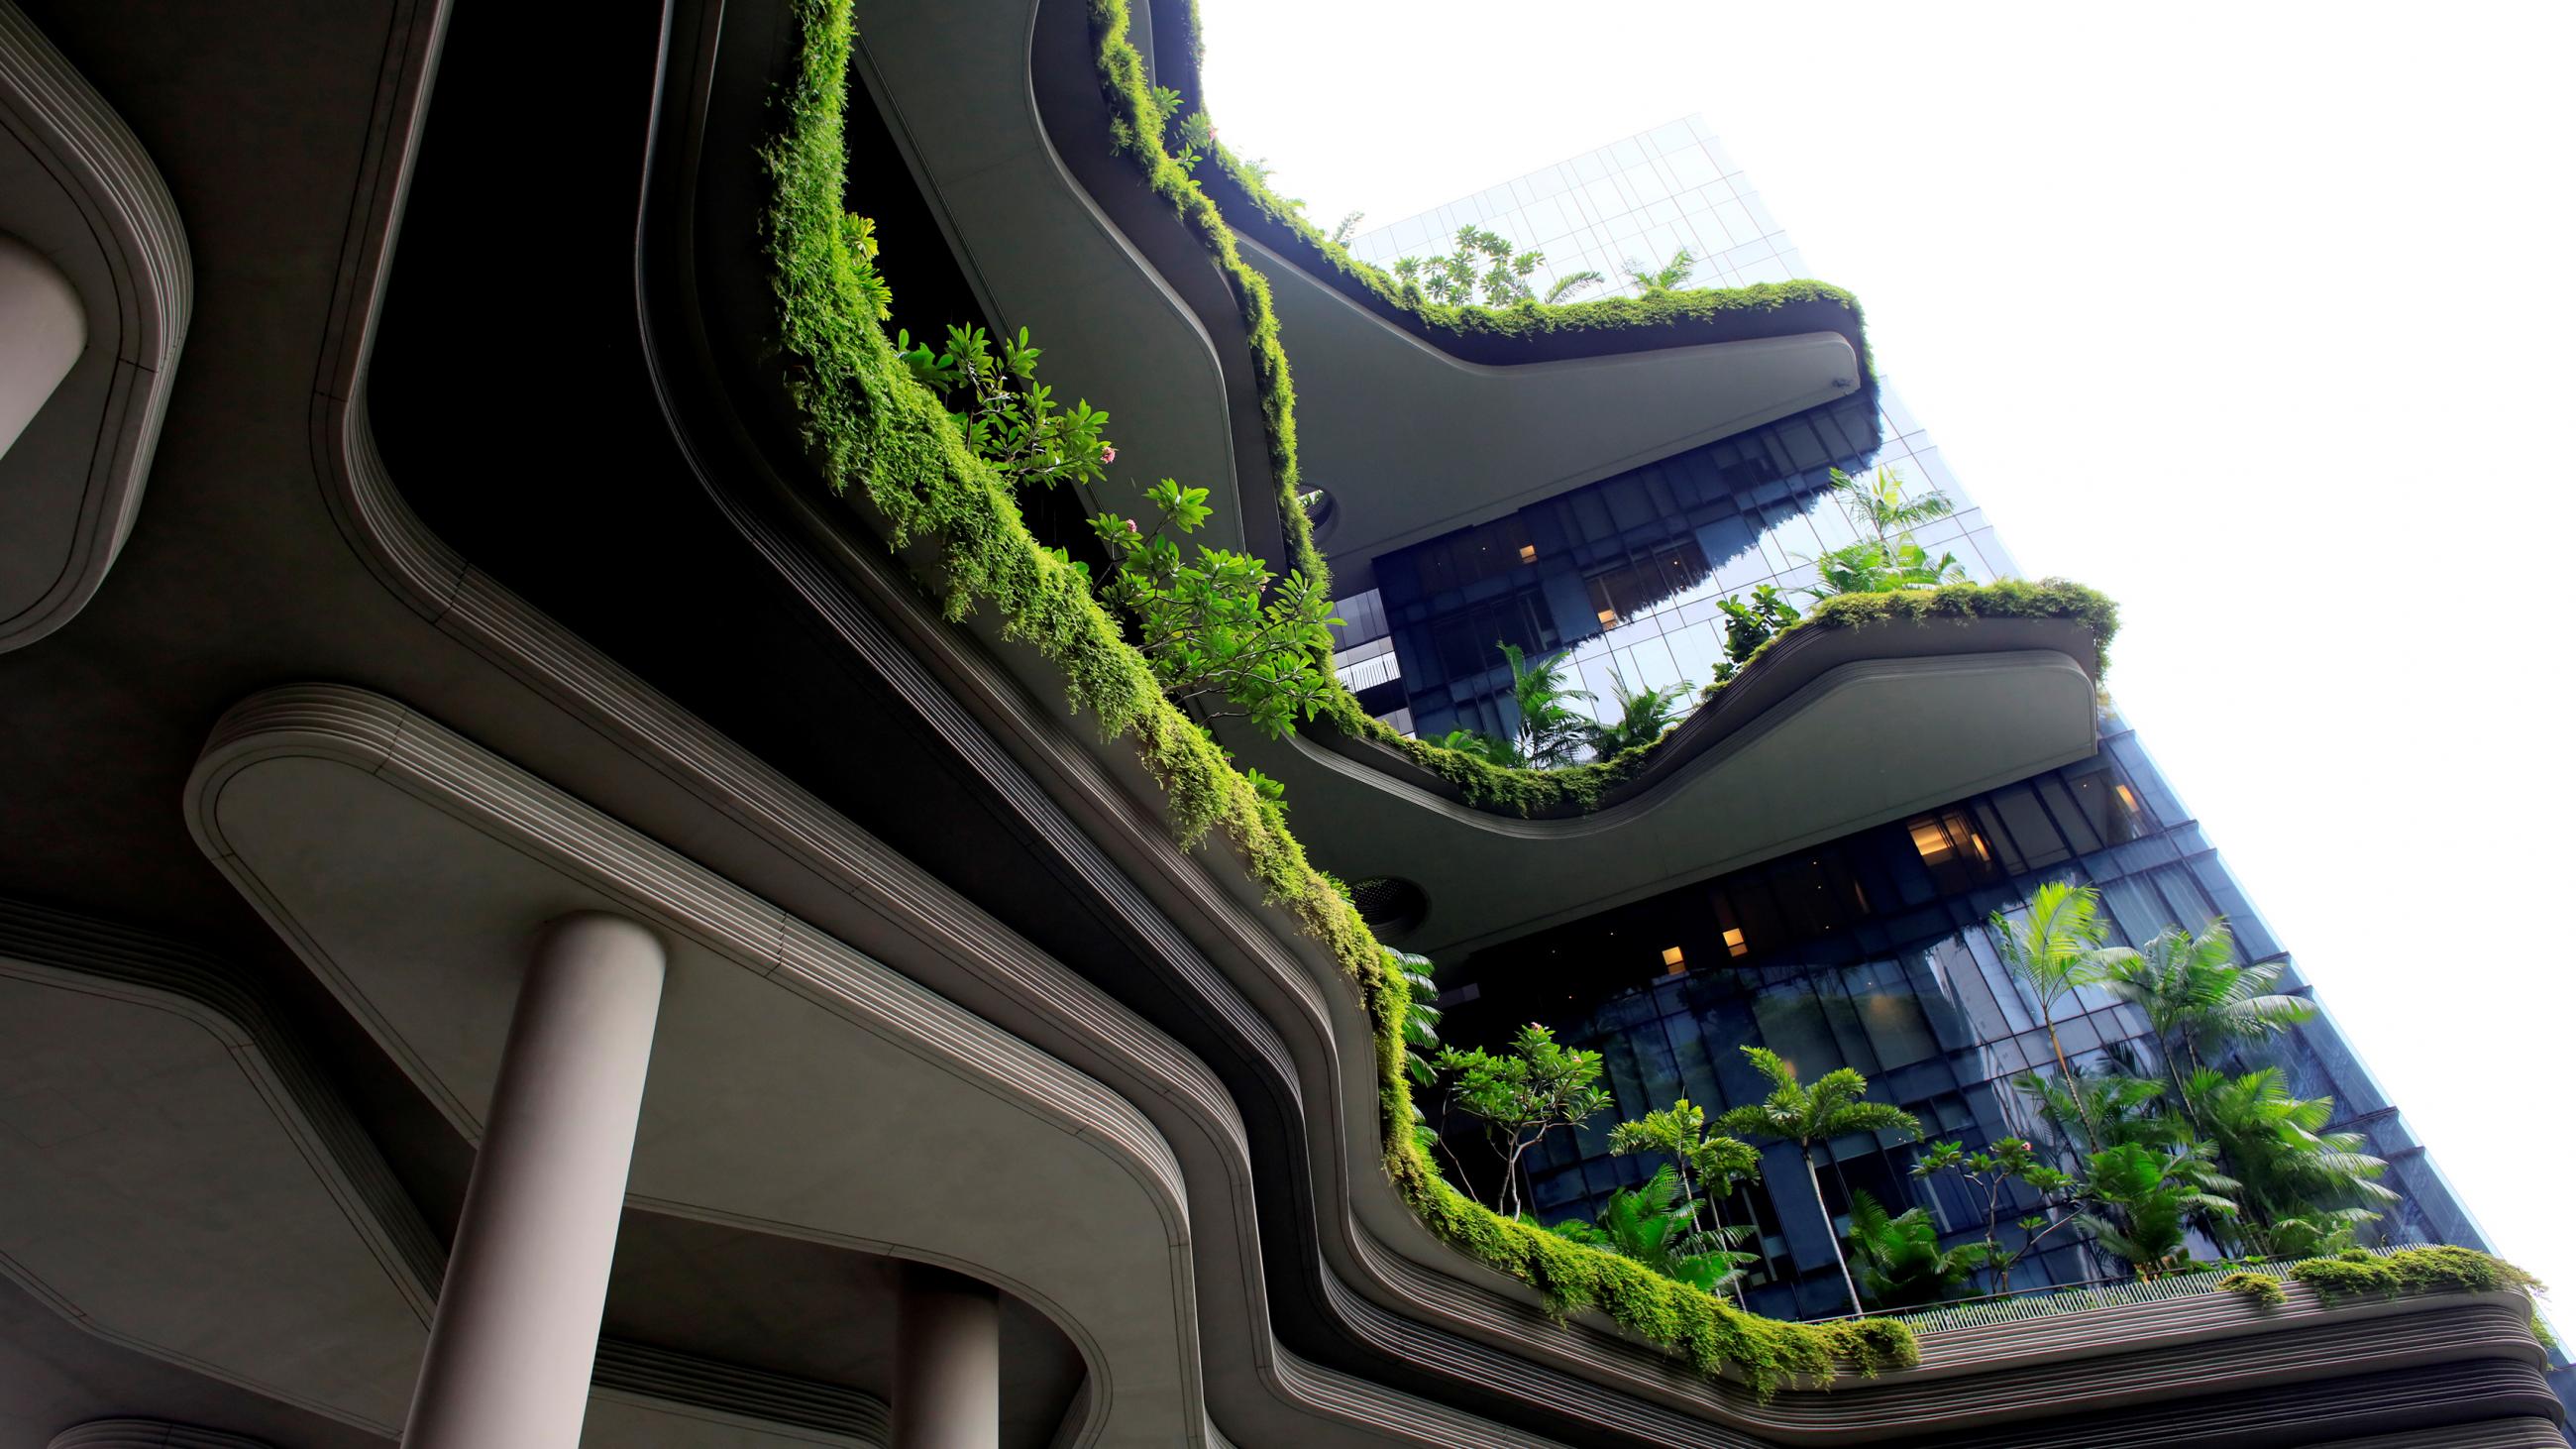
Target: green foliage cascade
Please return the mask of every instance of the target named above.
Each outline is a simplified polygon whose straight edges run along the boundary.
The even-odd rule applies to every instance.
[[[1131,646],[1079,573],[1032,537],[1004,483],[971,450],[940,400],[916,380],[882,327],[884,287],[861,226],[845,210],[844,112],[852,35],[847,0],[794,0],[801,45],[782,97],[782,128],[761,155],[774,187],[764,228],[789,389],[813,461],[835,494],[857,494],[897,546],[936,553],[925,582],[940,590],[951,619],[989,606],[1012,638],[1037,650],[1066,675],[1070,705],[1095,717],[1107,737],[1132,737],[1140,761],[1165,793],[1170,827],[1183,843],[1224,840],[1275,904],[1325,946],[1355,983],[1374,1028],[1383,1164],[1393,1185],[1431,1231],[1458,1250],[1536,1288],[1559,1313],[1595,1311],[1711,1374],[1732,1371],[1760,1396],[1800,1379],[1823,1382],[1854,1366],[1865,1372],[1916,1362],[1912,1333],[1889,1321],[1808,1325],[1761,1319],[1629,1260],[1492,1213],[1441,1178],[1416,1136],[1404,1046],[1413,993],[1401,966],[1369,933],[1344,893],[1307,861],[1278,803],[1233,766],[1217,743],[1165,697],[1146,659]],[[1275,466],[1293,504],[1295,471],[1284,358],[1271,322],[1254,327],[1255,348],[1275,365],[1277,388],[1266,386]],[[1094,0],[1104,33],[1103,66],[1142,87],[1141,63],[1126,43],[1122,0]],[[1291,563],[1321,579],[1302,511],[1289,507]],[[1214,244],[1233,249],[1214,207],[1191,187]],[[1266,289],[1246,301],[1247,315],[1268,319]]]

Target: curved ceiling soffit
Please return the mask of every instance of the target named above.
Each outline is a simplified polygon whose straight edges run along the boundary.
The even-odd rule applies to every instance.
[[[12,1070],[48,1072],[46,1095],[96,1130],[45,1144],[74,1150],[0,1172],[0,1190],[38,1193],[0,1214],[0,1270],[81,1330],[133,1351],[387,1437],[398,1432],[432,1317],[445,1255],[363,1130],[301,1051],[276,1011],[220,961],[169,941],[74,915],[0,897],[0,993],[14,994],[0,1025],[71,1045],[62,1059],[47,1058],[43,1039],[10,1052]],[[747,1442],[880,1446],[888,1440],[886,1405],[868,1394],[604,1338],[593,1373],[592,1418],[627,1442],[658,1444],[677,1422],[729,1424]],[[217,1431],[121,1417],[67,1429],[56,1445],[234,1444]],[[110,1148],[112,1160],[81,1157],[84,1136]]]
[[[141,500],[191,309],[193,283],[189,250],[174,201],[147,154],[129,128],[10,0],[0,0],[0,215],[0,230],[17,235],[62,271],[79,293],[88,332],[84,352],[0,460],[0,537],[0,652],[27,646],[68,622],[98,590],[128,535]]]
[[[360,873],[321,892],[299,879],[315,867],[301,832],[348,820],[405,822],[365,836],[471,863],[444,918],[458,923],[455,943],[416,936],[399,955],[420,961],[473,945],[473,902],[506,889],[508,862],[523,859],[549,883],[531,898],[630,914],[661,933],[674,951],[674,979],[724,1004],[663,1022],[628,1200],[653,1210],[932,1262],[993,1282],[1039,1309],[1078,1347],[1092,1381],[1091,1418],[1074,1442],[1205,1443],[1187,1251],[1191,1227],[1180,1166],[1154,1126],[1116,1092],[388,699],[344,686],[311,685],[265,690],[225,714],[188,781],[188,823],[201,848],[469,1141],[476,1141],[517,969],[500,970],[477,1000],[472,979],[452,971],[423,996],[370,957],[364,935],[324,900],[364,895],[369,880],[410,879],[428,893],[432,874],[412,869],[370,878],[379,862],[340,840],[331,850]],[[857,1144],[872,1124],[870,1101],[952,1113],[967,1131],[913,1136],[917,1151],[945,1142],[963,1159],[1010,1144],[1018,1173],[1063,1185],[1066,1221],[1096,1225],[1080,1263],[1047,1253],[1040,1223],[1017,1235],[987,1233],[923,1195],[880,1194],[863,1214],[864,1191],[805,1180],[816,1170],[761,1159],[826,1140]],[[792,1068],[774,1060],[757,1099],[680,1093],[681,1086],[741,1078],[747,1060],[724,1035],[746,1020],[875,1045],[795,1055],[830,1081],[767,1081]],[[365,907],[381,921],[394,903],[376,898]],[[913,1124],[873,1121],[878,1131],[910,1132]],[[748,1153],[719,1172],[708,1163]]]

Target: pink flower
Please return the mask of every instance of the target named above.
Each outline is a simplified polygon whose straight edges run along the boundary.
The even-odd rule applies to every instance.
[[[1137,522],[1132,519],[1125,521],[1125,525],[1126,531],[1132,534],[1140,532]]]
[[[1101,450],[1100,460],[1104,464],[1114,463],[1117,455],[1114,446],[1104,445]]]

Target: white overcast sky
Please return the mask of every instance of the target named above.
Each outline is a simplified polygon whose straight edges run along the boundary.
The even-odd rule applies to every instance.
[[[2568,1125],[2576,852],[2569,847],[2570,469],[2558,451],[2569,414],[2571,65],[2576,8],[2565,4],[1766,5],[1650,0],[1598,7],[1502,0],[1205,0],[1207,102],[1231,147],[1262,158],[1325,226],[1355,207],[1383,224],[1682,115],[1705,114],[1818,276],[1860,295],[1880,362],[2029,572],[2093,583],[2124,609],[2108,685],[2242,881],[2504,1254],[2563,1286],[2552,1317],[2576,1318],[2576,1149]]]

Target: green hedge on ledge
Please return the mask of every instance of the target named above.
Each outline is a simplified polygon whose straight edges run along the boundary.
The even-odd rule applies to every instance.
[[[1358,988],[1375,1030],[1382,1156],[1388,1177],[1425,1224],[1446,1243],[1540,1290],[1559,1312],[1597,1310],[1641,1337],[1686,1355],[1705,1373],[1731,1368],[1760,1396],[1805,1375],[1822,1382],[1851,1364],[1866,1372],[1916,1361],[1914,1337],[1901,1325],[1878,1320],[1805,1326],[1759,1318],[1629,1261],[1492,1213],[1443,1181],[1415,1141],[1400,1029],[1408,992],[1399,974],[1340,891],[1308,863],[1278,807],[1262,799],[1205,732],[1162,695],[1147,664],[1093,597],[1085,579],[1041,550],[1004,486],[966,447],[939,402],[908,375],[867,301],[845,223],[844,111],[852,33],[847,0],[793,0],[801,34],[795,72],[781,98],[781,130],[761,155],[775,186],[765,229],[790,390],[812,457],[837,495],[855,489],[885,518],[895,545],[936,545],[941,558],[933,586],[953,619],[981,604],[996,609],[1009,635],[1035,648],[1067,674],[1071,705],[1095,715],[1107,736],[1133,735],[1140,760],[1166,793],[1173,831],[1187,845],[1221,834],[1272,900],[1329,949]],[[1274,325],[1255,339],[1276,364],[1284,424],[1287,379]],[[1273,435],[1293,481],[1293,449],[1284,430]],[[1311,554],[1311,540],[1299,531],[1292,547]]]

